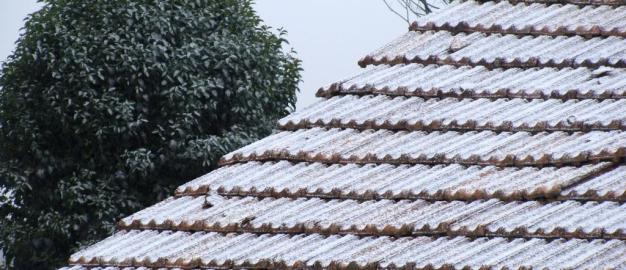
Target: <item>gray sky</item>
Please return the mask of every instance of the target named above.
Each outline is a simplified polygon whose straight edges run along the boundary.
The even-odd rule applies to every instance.
[[[388,11],[381,0],[257,0],[256,8],[261,18],[269,25],[276,28],[281,27],[289,32],[287,38],[299,57],[303,62],[303,81],[300,86],[301,91],[298,95],[297,109],[315,102],[314,93],[320,87],[360,72],[357,62],[361,57],[407,31],[407,24]],[[14,43],[18,36],[26,15],[36,10],[41,6],[34,0],[2,0],[0,4],[0,61],[4,61],[14,48]]]
[[[37,10],[42,5],[33,0],[5,0],[0,2],[0,61],[4,61],[9,54],[13,51],[15,42],[19,34],[19,29],[23,26],[26,15]]]

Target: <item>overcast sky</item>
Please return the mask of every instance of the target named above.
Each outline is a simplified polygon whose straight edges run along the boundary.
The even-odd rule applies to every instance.
[[[288,31],[288,39],[302,61],[304,69],[297,106],[301,108],[315,101],[314,94],[319,87],[345,78],[359,72],[358,59],[407,31],[407,24],[388,11],[381,0],[257,0],[256,8],[261,18],[269,25],[276,28],[281,27]],[[4,61],[14,48],[14,43],[18,36],[26,15],[37,10],[41,6],[34,0],[1,0],[0,5],[0,61]]]

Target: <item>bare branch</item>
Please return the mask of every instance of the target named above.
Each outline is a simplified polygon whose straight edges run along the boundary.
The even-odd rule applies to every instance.
[[[419,9],[423,12],[427,13],[425,9],[423,8],[418,4],[413,1],[410,1],[410,3],[407,7],[409,8],[412,13],[418,16],[424,15],[419,11],[415,9]]]
[[[384,3],[390,11],[399,17],[410,25],[411,21],[416,18],[425,15],[430,13],[439,8],[439,7],[430,3],[430,2],[435,0],[399,0],[393,1],[383,0]],[[451,0],[440,0],[443,4],[448,4]],[[413,15],[415,18],[411,18]]]
[[[408,8],[404,8],[406,9],[406,19],[408,24],[410,25],[410,15],[409,10]],[[408,5],[408,1],[410,0],[405,0],[405,5],[403,6],[407,7]]]
[[[383,2],[391,12],[395,14],[403,20],[408,24],[410,24],[410,20],[406,18],[401,14],[394,9],[387,1],[388,0],[383,0]]]
[[[424,10],[426,14],[433,12],[431,11],[433,10],[429,7],[435,7],[429,3],[428,2],[427,0],[419,0],[424,6]]]

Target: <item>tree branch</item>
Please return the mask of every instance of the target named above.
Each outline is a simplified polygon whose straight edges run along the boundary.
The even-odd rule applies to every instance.
[[[408,24],[410,24],[410,21],[401,14],[394,9],[387,1],[388,0],[383,0],[383,2],[391,12],[395,14],[403,20]]]
[[[383,2],[390,11],[399,17],[408,24],[410,25],[411,21],[411,15],[418,17],[428,14],[439,8],[439,7],[429,3],[429,0],[399,0],[393,1],[383,0]],[[441,0],[445,4],[449,3],[449,0]]]

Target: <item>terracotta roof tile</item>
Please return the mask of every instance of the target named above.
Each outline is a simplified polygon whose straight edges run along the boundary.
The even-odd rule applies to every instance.
[[[587,5],[602,5],[617,6],[626,5],[626,0],[479,0],[479,2],[508,2],[512,4],[516,4],[520,3],[531,4],[535,3],[552,4],[558,5],[571,4],[584,6]]]
[[[411,31],[382,48],[371,53],[358,62],[362,66],[384,64],[415,63],[426,64],[442,64],[462,66],[484,66],[489,68],[508,67],[556,67],[560,68],[569,67],[573,68],[582,67],[596,68],[600,66],[619,67],[626,67],[626,49],[623,45],[625,42],[623,38],[614,36],[603,38],[599,37],[588,39],[578,36],[569,37],[559,36],[524,36],[477,33],[466,34],[462,33],[455,34],[447,31],[437,31],[417,32]]]
[[[565,68],[561,69],[551,68],[536,68],[524,69],[518,68],[490,70],[481,66],[472,67],[466,66],[457,67],[446,65],[433,65],[410,64],[391,66],[387,65],[371,66],[361,73],[353,77],[320,89],[316,94],[321,97],[326,97],[339,94],[354,94],[359,95],[376,94],[431,97],[487,98],[518,98],[541,99],[553,98],[562,99],[595,99],[622,98],[626,97],[626,69],[609,68],[605,67],[593,70],[586,68]]]
[[[224,156],[219,169],[179,187],[174,197],[120,221],[120,232],[71,256],[69,270],[146,270],[160,268],[294,268],[519,269],[626,269],[626,133],[624,129],[626,86],[625,0],[548,0],[472,1],[455,2],[451,7],[419,19],[410,32],[364,58],[361,65],[371,65],[361,74],[317,91],[325,100],[280,121],[282,131]]]
[[[361,235],[433,235],[523,237],[533,237],[626,239],[626,209],[626,205],[613,202],[581,202],[569,201],[546,203],[531,201],[524,202],[516,201],[506,203],[495,199],[466,202],[456,201],[445,201],[429,202],[422,200],[373,200],[365,201],[310,198],[273,198],[235,197],[227,199],[218,195],[213,194],[205,196],[171,198],[124,219],[118,223],[118,229],[145,229],[224,232],[352,234]]]
[[[316,197],[328,199],[355,199],[359,200],[380,199],[472,200],[496,198],[509,201],[522,199],[545,198],[556,198],[561,191],[583,181],[587,180],[588,189],[580,188],[580,192],[592,193],[606,181],[612,181],[614,185],[604,188],[605,192],[615,194],[624,192],[626,184],[626,174],[614,173],[597,179],[593,177],[613,168],[609,162],[579,167],[512,168],[499,168],[495,166],[462,166],[457,164],[428,166],[424,165],[408,165],[372,164],[362,165],[352,164],[342,165],[338,164],[330,165],[318,163],[292,163],[285,161],[260,163],[251,162],[226,166],[180,186],[177,190],[177,195],[202,195],[212,191],[227,195],[269,197]],[[626,196],[622,195],[615,198],[624,201]],[[626,171],[621,166],[619,171]]]
[[[591,199],[614,200],[626,201],[626,166],[621,166],[616,169],[601,175],[579,185],[575,185],[563,190],[562,197],[577,199],[584,199],[586,200]]]
[[[337,235],[325,236],[316,234],[304,235],[266,234],[262,235],[248,234],[226,234],[198,232],[194,233],[167,231],[132,231],[119,232],[99,243],[72,255],[69,263],[88,265],[92,264],[107,265],[161,267],[202,267],[243,268],[326,267],[334,268],[363,267],[405,267],[409,269],[442,269],[446,268],[495,269],[557,269],[621,269],[626,266],[626,242],[618,240],[583,240],[579,239],[546,241],[541,239],[530,239],[478,238],[456,237],[452,238],[408,237],[394,239],[390,237],[360,237],[353,235]]]
[[[426,100],[419,97],[391,97],[383,95],[373,96],[369,95],[363,96],[346,95],[322,100],[304,109],[298,111],[280,120],[279,127],[285,130],[293,130],[314,127],[349,128],[360,129],[423,130],[459,130],[528,131],[532,132],[549,131],[626,130],[626,99],[610,99],[601,101],[592,99],[563,101],[556,99],[541,100],[511,99],[465,99],[449,98],[441,99],[435,98]]]
[[[567,133],[563,132],[544,132],[533,134],[526,132],[508,132],[496,133],[491,131],[449,132],[400,131],[396,132],[385,130],[369,130],[312,128],[293,131],[282,131],[226,155],[220,160],[222,165],[254,160],[259,161],[283,159],[297,161],[332,163],[343,163],[446,164],[455,163],[469,165],[529,166],[571,164],[593,161],[618,159],[626,155],[626,131],[599,131]]]
[[[439,12],[432,13],[419,18],[411,26],[411,30],[428,31],[433,30],[459,32],[473,32],[515,34],[525,35],[529,34],[538,35],[582,35],[586,37],[601,36],[626,36],[626,6],[590,5],[531,3],[521,3],[513,4],[507,1],[489,1],[483,2],[471,0],[467,1],[454,1],[446,8]]]

